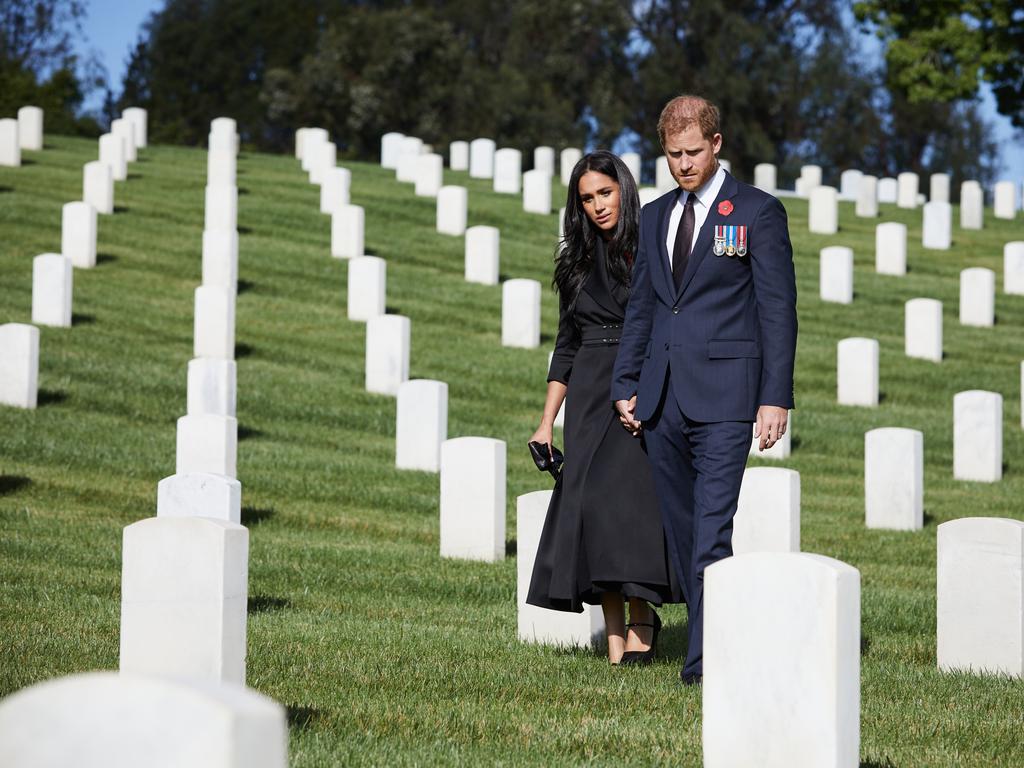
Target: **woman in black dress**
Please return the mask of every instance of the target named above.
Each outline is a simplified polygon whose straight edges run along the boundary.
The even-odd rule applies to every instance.
[[[610,663],[650,663],[660,622],[651,605],[680,601],[678,583],[669,562],[651,472],[640,439],[622,428],[610,398],[610,381],[628,298],[631,266],[637,243],[640,205],[631,172],[612,152],[597,151],[584,156],[573,169],[566,207],[563,239],[557,255],[554,282],[560,296],[559,334],[549,371],[547,394],[541,423],[531,440],[551,446],[554,417],[565,400],[565,460],[547,512],[527,600],[530,604],[550,609],[580,612],[584,603],[603,606]],[[628,599],[631,624],[625,625],[624,602]]]

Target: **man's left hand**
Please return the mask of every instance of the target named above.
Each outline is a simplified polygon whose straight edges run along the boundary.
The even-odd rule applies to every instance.
[[[763,405],[758,408],[754,436],[759,439],[759,452],[769,449],[784,435],[788,425],[788,409],[776,406]]]

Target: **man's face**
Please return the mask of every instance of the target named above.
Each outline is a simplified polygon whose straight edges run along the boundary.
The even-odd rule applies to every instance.
[[[717,156],[722,145],[722,135],[717,133],[710,141],[703,136],[698,123],[691,123],[685,130],[666,136],[663,148],[673,177],[681,188],[689,192],[694,192],[712,177],[718,168]]]

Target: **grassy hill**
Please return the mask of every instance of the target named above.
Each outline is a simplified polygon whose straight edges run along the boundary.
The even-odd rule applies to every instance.
[[[682,607],[667,608],[662,658],[650,669],[611,669],[601,654],[529,647],[515,640],[515,557],[493,565],[438,558],[438,476],[394,470],[395,401],[363,389],[364,326],[345,319],[346,262],[330,258],[330,218],[318,213],[318,194],[292,158],[244,153],[239,160],[238,475],[243,487],[243,522],[250,527],[248,685],[289,706],[291,765],[558,764],[700,765],[700,692],[677,685],[685,635]],[[1020,363],[1024,356],[1024,297],[1002,295],[1002,244],[1024,236],[1024,223],[987,219],[983,232],[954,231],[955,247],[947,253],[921,249],[921,213],[883,205],[881,221],[903,221],[909,229],[907,277],[874,273],[874,225],[842,202],[838,236],[808,235],[806,202],[787,199],[798,279],[800,327],[791,467],[802,473],[802,549],[850,562],[862,573],[862,757],[865,766],[1021,765],[1024,699],[1020,682],[938,673],[935,660],[935,538],[937,524],[965,515],[1024,516],[1024,440],[1020,409]],[[185,412],[186,364],[192,353],[193,290],[200,282],[206,153],[157,145],[146,150],[116,191],[116,213],[99,219],[99,265],[74,274],[74,327],[40,329],[40,408],[31,412],[0,406],[0,696],[45,678],[118,665],[121,529],[155,512],[156,482],[174,472],[175,420]],[[366,208],[366,251],[388,260],[388,311],[412,318],[411,376],[449,382],[449,436],[482,435],[508,441],[508,541],[515,539],[515,496],[551,485],[531,464],[525,446],[543,407],[545,369],[556,326],[556,296],[544,291],[542,349],[520,350],[500,347],[500,288],[463,282],[463,240],[435,233],[435,205],[377,166],[352,162],[352,201]],[[0,169],[0,322],[30,322],[32,257],[60,248],[61,205],[81,197],[82,165],[97,156],[94,142],[51,135],[44,153],[25,153],[24,167]],[[926,528],[916,533],[869,531],[863,525],[863,434],[882,425],[924,431]],[[524,214],[519,197],[492,194],[489,183],[446,170],[445,182],[469,186],[469,222],[501,228],[501,273],[549,283],[558,218]],[[952,479],[952,397],[974,387],[1004,394],[1004,480],[994,485]],[[876,410],[836,405],[835,342],[850,335],[879,339],[882,401]],[[946,358],[940,365],[903,357],[903,303],[916,296],[943,300]],[[958,272],[971,265],[997,270],[996,328],[963,328],[957,322]],[[827,244],[851,245],[855,253],[855,302],[846,307],[818,299],[818,252]]]

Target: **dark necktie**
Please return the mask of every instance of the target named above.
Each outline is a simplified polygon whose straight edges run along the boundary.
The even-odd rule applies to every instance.
[[[695,195],[688,192],[683,212],[677,231],[672,256],[672,272],[676,291],[681,287],[691,248],[695,226],[694,199]]]

